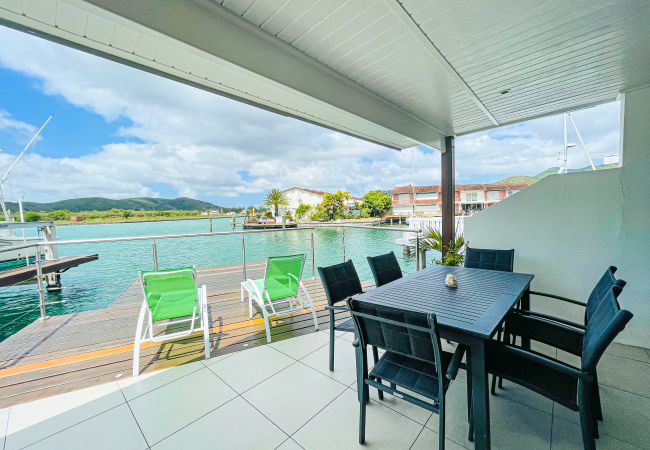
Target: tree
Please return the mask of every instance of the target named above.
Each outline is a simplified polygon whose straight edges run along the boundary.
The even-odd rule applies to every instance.
[[[287,206],[289,202],[284,192],[276,188],[269,191],[264,202],[264,205],[273,208],[276,218],[279,214],[279,207],[283,206]]]
[[[128,210],[121,210],[122,218],[126,219],[132,216],[132,211]]]
[[[350,193],[346,191],[340,191],[340,190],[333,194],[327,193],[324,194],[321,204],[317,207],[315,212],[312,216],[313,220],[326,221],[330,221],[344,218],[346,200],[350,199]]]
[[[389,211],[392,205],[392,201],[388,192],[379,190],[368,191],[363,198],[361,209],[363,214],[372,217],[381,217]]]
[[[42,215],[40,213],[31,211],[24,212],[24,216],[25,222],[36,222],[41,220],[42,219]]]
[[[297,219],[301,219],[305,217],[312,208],[311,205],[307,204],[300,204],[297,208],[295,212],[295,215]]]

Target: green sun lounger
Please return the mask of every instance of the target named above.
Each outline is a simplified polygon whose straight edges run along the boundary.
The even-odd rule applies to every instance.
[[[249,317],[253,317],[253,302],[260,309],[264,319],[267,343],[271,341],[269,318],[275,316],[289,315],[307,308],[311,308],[315,329],[318,330],[318,322],[313,302],[308,291],[301,280],[305,259],[305,254],[269,257],[267,261],[264,279],[246,280],[241,282],[241,301],[244,302],[244,292],[248,293],[249,309]]]

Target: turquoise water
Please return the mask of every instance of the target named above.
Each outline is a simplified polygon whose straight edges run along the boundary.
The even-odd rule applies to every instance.
[[[58,303],[47,306],[47,315],[55,315],[106,307],[136,279],[138,271],[153,268],[151,241],[121,242],[67,245],[58,247],[60,256],[80,254],[99,254],[99,260],[71,269],[62,275],[62,291],[47,293],[47,302]],[[159,268],[193,265],[200,267],[242,263],[241,234],[192,238],[157,240]],[[66,240],[209,232],[209,220],[204,220],[62,226],[57,227],[58,240]],[[346,257],[352,259],[362,279],[372,279],[365,257],[393,250],[398,257],[403,270],[407,272],[415,271],[415,261],[403,257],[402,248],[394,243],[402,233],[378,228],[371,229],[345,229]],[[246,234],[246,258],[248,262],[262,261],[269,255],[307,253],[306,277],[311,277],[311,229],[281,232]],[[4,339],[38,318],[38,296],[35,283],[25,285],[0,288],[0,340]],[[316,267],[342,262],[342,228],[316,228],[314,232]],[[213,219],[213,231],[232,231],[231,219]]]

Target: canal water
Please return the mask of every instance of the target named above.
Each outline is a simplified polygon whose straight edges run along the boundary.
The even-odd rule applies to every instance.
[[[62,291],[47,294],[46,302],[53,303],[46,308],[49,316],[105,308],[136,279],[139,271],[153,269],[152,241],[129,241],[122,242],[65,245],[59,247],[59,255],[99,254],[98,260],[69,270],[62,275]],[[159,268],[165,268],[194,265],[200,267],[242,263],[242,235],[215,236],[158,240],[157,245]],[[62,226],[57,227],[58,240],[70,240],[209,232],[209,219],[156,222]],[[403,256],[402,247],[394,243],[401,233],[376,227],[372,229],[345,229],[346,259],[352,259],[362,279],[372,280],[366,256],[395,251],[404,272],[415,271],[415,261]],[[306,253],[307,259],[304,276],[311,277],[311,229],[282,232],[246,234],[246,262],[257,262],[265,260],[267,256]],[[0,342],[39,317],[36,283],[0,288]],[[314,233],[316,267],[338,263],[343,261],[342,228],[315,228]],[[242,230],[240,225],[233,229],[230,219],[212,219],[212,231]]]

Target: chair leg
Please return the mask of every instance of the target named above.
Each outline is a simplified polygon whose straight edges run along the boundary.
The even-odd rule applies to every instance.
[[[468,441],[473,442],[474,440],[474,425],[473,418],[472,395],[471,372],[471,365],[469,355],[466,360],[467,360],[467,371],[466,369],[467,377],[467,381],[466,385],[467,393],[467,414],[469,427],[468,434]]]
[[[438,432],[439,438],[439,450],[444,450],[445,446],[445,410],[444,405],[439,411],[439,428]]]
[[[133,355],[133,363],[132,376],[136,378],[139,374],[139,368],[140,346],[140,341],[139,336],[136,336],[136,340],[134,344]]]
[[[271,335],[270,330],[269,317],[266,312],[267,311],[263,310],[263,316],[265,327],[266,337],[267,343],[271,343]]]
[[[599,391],[599,385],[597,375],[595,375],[594,380],[594,399],[595,415],[597,420],[602,421],[603,421],[603,417],[601,401]]]
[[[329,370],[333,372],[334,370],[334,360],[335,338],[335,315],[333,310],[329,310],[329,326],[330,330],[329,349]]]
[[[593,395],[592,388],[585,383],[580,387],[579,398],[579,410],[582,434],[584,450],[596,450],[595,439],[595,420],[593,404],[592,403]]]
[[[359,444],[365,444],[365,436],[366,414],[366,410],[368,398],[367,389],[366,390],[367,385],[363,382],[364,386],[360,391],[360,399],[359,406],[360,404],[359,427]]]
[[[378,352],[377,347],[373,346],[372,345],[372,349],[374,364],[377,364],[379,358],[378,356]],[[383,391],[382,391],[378,389],[378,398],[381,400],[385,399],[384,398]],[[381,379],[377,378],[377,382],[382,383]]]

